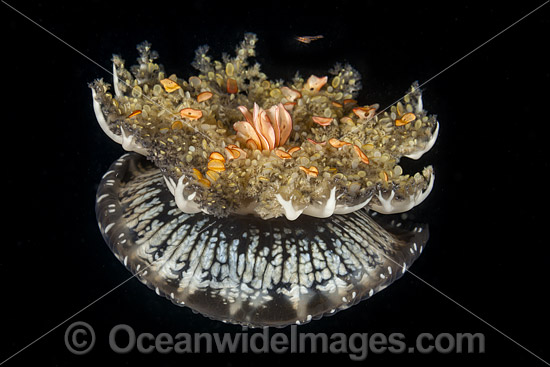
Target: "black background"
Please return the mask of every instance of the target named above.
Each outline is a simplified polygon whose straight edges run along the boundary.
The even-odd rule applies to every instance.
[[[550,119],[548,104],[550,76],[547,49],[550,5],[545,6],[424,85],[424,107],[438,116],[441,126],[438,144],[419,161],[409,164],[411,170],[433,163],[437,176],[433,193],[415,212],[430,224],[431,237],[426,249],[410,271],[540,357],[549,361],[548,240],[548,146]],[[3,239],[0,243],[1,315],[0,363],[130,277],[105,244],[95,222],[94,195],[102,175],[123,150],[97,127],[87,83],[99,77],[111,81],[111,75],[2,3],[2,148],[5,168],[2,174]],[[245,32],[256,32],[259,38],[257,59],[270,78],[290,78],[299,69],[303,75],[322,75],[338,61],[351,63],[363,76],[362,104],[380,103],[383,108],[402,96],[413,81],[425,82],[537,7],[543,2],[494,3],[460,2],[432,4],[419,2],[335,2],[330,4],[287,2],[283,5],[238,2],[116,3],[88,1],[81,3],[8,3],[109,71],[112,53],[120,53],[130,66],[137,55],[135,45],[144,40],[151,41],[167,71],[189,77],[195,48],[208,43],[214,56],[233,51]],[[107,347],[110,328],[124,322],[140,333],[240,332],[242,328],[213,321],[171,304],[133,278],[6,362],[6,366],[39,362],[44,365],[117,364],[179,365],[214,362],[218,365],[352,363],[346,354],[318,354],[139,354],[117,355]],[[348,310],[300,327],[299,332],[352,333],[403,333],[411,344],[419,333],[484,333],[486,340],[485,354],[371,354],[361,364],[483,365],[502,362],[544,365],[540,360],[409,273],[386,290]],[[86,356],[74,356],[66,350],[63,339],[67,326],[80,319],[95,327],[96,347]],[[323,34],[325,38],[306,46],[294,40],[295,36]]]

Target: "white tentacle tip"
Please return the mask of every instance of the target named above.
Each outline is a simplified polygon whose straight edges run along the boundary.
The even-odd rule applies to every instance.
[[[419,159],[434,146],[436,141],[437,141],[439,130],[439,123],[437,120],[436,123],[435,129],[432,135],[423,148],[413,153],[404,156],[411,159],[417,160]]]
[[[292,199],[286,200],[279,194],[276,194],[275,197],[284,210],[284,214],[287,219],[292,221],[296,219],[301,215],[304,210],[305,209],[298,210],[294,209],[292,202]]]
[[[195,192],[185,197],[183,193],[185,187],[188,185],[188,182],[184,184],[183,182],[184,176],[181,176],[178,181],[174,189],[174,196],[176,204],[181,211],[185,213],[190,214],[197,213],[203,211],[199,207],[199,205],[193,201],[196,194]],[[172,185],[173,187],[173,180]]]
[[[315,217],[322,218],[326,218],[331,216],[335,212],[336,206],[336,187],[333,187],[330,192],[330,196],[327,199],[325,203],[316,205],[314,204],[309,205],[300,210],[295,209],[292,203],[292,199],[286,200],[279,194],[276,194],[275,197],[279,203],[282,207],[285,215],[288,220],[294,220],[303,214]]]
[[[124,129],[120,127],[122,139],[121,144],[123,148],[127,151],[131,151],[147,156],[148,153],[146,149],[141,145],[136,142],[135,137],[135,136],[131,134],[127,134]]]
[[[392,190],[388,198],[384,198],[380,190],[376,196],[381,204],[372,204],[371,209],[382,214],[392,214],[405,212],[422,203],[429,195],[433,189],[435,178],[433,171],[432,171],[429,178],[428,185],[425,189],[412,194],[407,199],[395,200],[395,191]]]

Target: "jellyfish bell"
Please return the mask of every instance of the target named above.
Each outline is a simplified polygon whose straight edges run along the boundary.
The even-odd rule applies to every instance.
[[[165,73],[149,43],[139,45],[138,65],[126,71],[122,58],[114,56],[113,95],[108,84],[101,80],[91,83],[94,110],[102,130],[129,152],[113,163],[102,179],[97,193],[96,211],[101,233],[119,260],[145,284],[179,305],[185,305],[213,319],[251,326],[282,326],[306,322],[345,309],[387,287],[407,270],[423,249],[428,239],[427,227],[398,222],[378,224],[372,213],[392,214],[410,210],[427,198],[435,182],[431,165],[415,175],[404,174],[399,162],[403,156],[418,159],[435,144],[439,123],[423,109],[419,85],[414,84],[402,100],[385,112],[375,115],[373,106],[358,107],[353,102],[360,87],[358,72],[349,65],[336,65],[330,72],[332,76],[296,78],[286,83],[269,80],[256,65],[249,65],[249,57],[255,54],[256,35],[247,33],[233,56],[217,62],[208,55],[206,46],[198,49],[193,65],[200,73],[186,80]]]

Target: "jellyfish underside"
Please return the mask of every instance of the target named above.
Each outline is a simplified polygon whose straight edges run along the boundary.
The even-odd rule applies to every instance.
[[[378,217],[363,209],[344,215],[333,215],[327,218],[316,218],[304,215],[292,221],[282,217],[265,220],[252,215],[233,215],[223,218],[201,213],[187,214],[178,209],[173,197],[166,185],[161,171],[139,154],[129,153],[115,161],[103,178],[99,186],[96,203],[97,220],[105,240],[119,260],[145,284],[178,305],[185,306],[213,319],[255,327],[275,326],[282,327],[291,324],[301,324],[347,308],[383,289],[402,276],[420,254],[428,239],[427,226],[390,222],[381,225],[377,223]]]

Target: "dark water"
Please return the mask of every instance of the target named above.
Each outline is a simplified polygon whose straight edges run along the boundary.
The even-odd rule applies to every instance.
[[[548,316],[547,283],[550,260],[546,233],[549,201],[547,188],[548,104],[550,76],[547,59],[541,55],[550,10],[547,5],[424,85],[424,108],[438,115],[441,127],[438,144],[418,162],[410,163],[411,169],[433,163],[436,174],[435,190],[414,213],[430,224],[431,238],[423,254],[410,271],[548,362]],[[94,117],[87,83],[97,78],[112,79],[108,73],[2,3],[3,63],[3,148],[6,166],[3,183],[5,217],[0,272],[3,281],[1,362],[130,277],[102,240],[95,221],[94,195],[102,174],[123,151],[100,132]],[[120,53],[131,65],[136,57],[135,44],[150,40],[168,71],[190,76],[194,49],[208,43],[214,56],[233,51],[245,31],[258,33],[257,60],[271,79],[292,77],[296,73],[322,75],[337,62],[348,62],[360,71],[364,88],[359,100],[363,104],[379,103],[384,107],[398,99],[413,81],[425,82],[541,4],[526,2],[514,6],[463,4],[431,6],[413,3],[316,5],[250,6],[228,2],[218,5],[212,2],[149,5],[147,9],[134,3],[125,6],[95,3],[60,5],[45,3],[12,5],[109,71],[111,54]],[[259,363],[348,363],[347,354],[185,354],[117,354],[108,347],[108,333],[116,324],[129,324],[138,333],[240,332],[242,328],[212,321],[159,297],[134,279],[118,288],[4,364],[22,365],[36,359],[47,365],[70,365],[91,363],[154,364],[160,365],[214,362],[223,365],[251,365]],[[301,327],[299,332],[404,334],[409,344],[421,333],[484,333],[486,353],[371,354],[361,363],[485,364],[503,361],[545,365],[532,355],[409,273],[382,293],[350,309]],[[96,347],[84,357],[67,352],[63,339],[68,324],[79,319],[95,327]],[[322,34],[325,38],[307,45],[296,42],[293,37]]]

